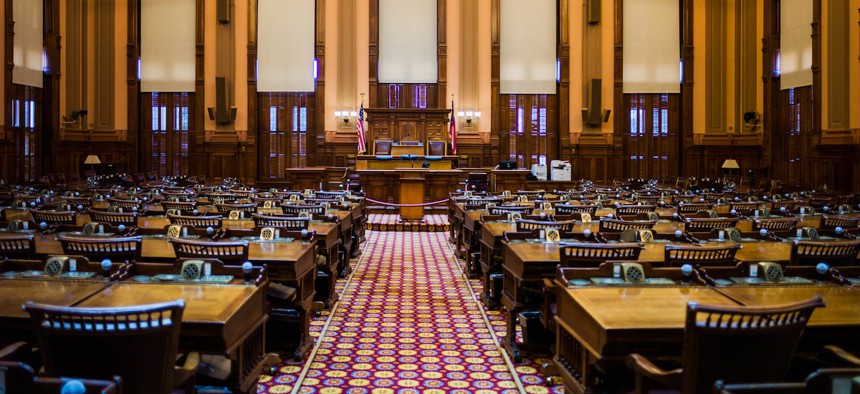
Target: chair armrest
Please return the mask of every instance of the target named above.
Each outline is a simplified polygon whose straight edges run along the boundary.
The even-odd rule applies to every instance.
[[[638,354],[634,353],[627,356],[626,361],[627,367],[634,370],[636,377],[637,392],[642,392],[647,390],[639,390],[643,387],[640,383],[642,377],[658,382],[669,388],[680,388],[682,375],[682,369],[677,369],[670,371],[666,371],[656,366],[646,358]]]
[[[860,357],[855,356],[844,350],[836,346],[828,345],[821,350],[819,357],[825,361],[842,367],[847,367],[860,368]]]
[[[22,342],[17,342],[2,349],[0,349],[0,361],[17,361],[23,354],[29,350],[29,346],[27,342],[20,341]]]
[[[184,356],[185,359],[183,364],[174,367],[173,387],[187,387],[194,388],[194,377],[195,377],[199,366],[200,358],[200,354],[196,352],[190,352]]]

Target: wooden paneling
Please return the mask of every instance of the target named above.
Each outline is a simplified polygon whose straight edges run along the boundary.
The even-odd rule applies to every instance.
[[[366,108],[367,142],[368,151],[372,153],[373,140],[380,139],[385,139],[397,142],[405,139],[415,141],[425,142],[429,139],[444,139],[450,144],[448,136],[448,119],[451,109],[420,109],[398,108]]]

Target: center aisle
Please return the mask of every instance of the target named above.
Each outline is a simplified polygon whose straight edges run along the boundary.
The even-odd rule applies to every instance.
[[[261,379],[260,392],[281,392],[288,387],[271,385],[279,381],[300,385],[292,391],[303,393],[457,393],[515,393],[520,392],[472,292],[447,241],[447,232],[387,232],[373,231],[368,234],[366,248],[331,317],[329,324],[302,380],[272,378],[268,383]],[[297,365],[288,370],[295,375]]]

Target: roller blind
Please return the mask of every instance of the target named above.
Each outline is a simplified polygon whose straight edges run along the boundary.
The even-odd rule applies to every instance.
[[[813,5],[812,0],[780,0],[780,88],[784,89],[812,85],[813,81],[812,67],[812,21]]]
[[[500,63],[500,93],[505,94],[556,94],[556,48],[557,44],[556,31],[556,0],[505,0],[501,2]]]
[[[259,0],[258,13],[257,90],[261,92],[310,92],[315,90],[314,72],[315,18],[315,0]]]
[[[623,5],[623,93],[680,93],[680,6],[678,0],[624,0]]]
[[[437,0],[379,0],[379,81],[385,83],[437,83]]]
[[[13,83],[41,88],[43,84],[44,63],[43,50],[43,5],[41,0],[18,0],[13,2],[13,18],[14,22],[13,67],[12,79]]]
[[[141,88],[142,92],[193,92],[195,88],[195,29],[196,19],[195,0],[141,0],[141,58],[140,62]]]

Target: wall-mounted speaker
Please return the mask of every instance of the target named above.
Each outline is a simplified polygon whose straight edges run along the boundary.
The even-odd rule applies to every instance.
[[[605,109],[607,110],[603,110],[603,122],[605,123],[609,121],[611,113],[611,110]]]
[[[602,80],[599,78],[592,78],[590,86],[590,95],[589,110],[586,119],[586,125],[594,127],[600,126],[602,118],[601,107],[602,109]]]
[[[601,10],[601,0],[589,0],[587,8],[587,20],[588,24],[597,24],[600,22]]]
[[[224,24],[229,23],[229,0],[217,0],[216,8],[217,22]]]

